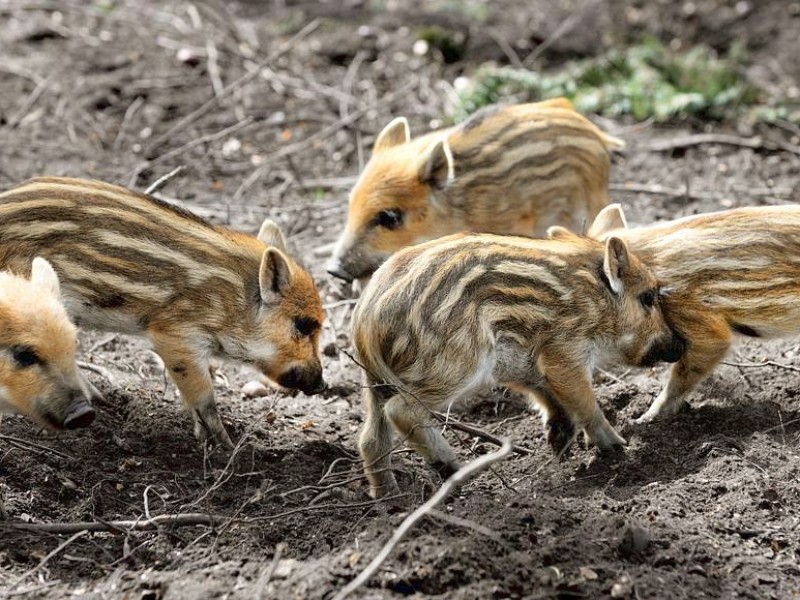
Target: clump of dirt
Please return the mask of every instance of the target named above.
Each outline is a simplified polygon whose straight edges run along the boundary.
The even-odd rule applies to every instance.
[[[329,394],[309,398],[275,393],[247,399],[239,392],[254,374],[233,365],[222,365],[215,380],[221,415],[238,446],[232,454],[203,448],[191,435],[191,421],[153,353],[138,339],[86,332],[81,359],[97,367],[87,375],[105,395],[92,429],[52,436],[20,417],[5,417],[0,434],[0,486],[12,521],[40,523],[127,522],[119,526],[78,536],[0,528],[0,591],[37,598],[88,597],[194,598],[201,597],[328,598],[365,568],[397,526],[439,483],[415,455],[403,452],[394,459],[405,496],[378,503],[367,498],[354,442],[362,420],[359,371],[349,358],[348,322],[355,292],[324,274],[324,245],[336,239],[346,216],[347,192],[378,130],[394,116],[408,115],[416,132],[438,125],[455,78],[490,60],[509,65],[548,42],[536,65],[550,66],[652,33],[673,46],[703,41],[724,52],[735,38],[747,44],[753,56],[748,74],[784,93],[797,85],[798,2],[743,2],[646,3],[631,0],[558,7],[546,2],[506,2],[500,9],[483,2],[348,2],[346,7],[310,2],[167,3],[119,2],[0,4],[3,62],[0,69],[0,188],[39,174],[93,177],[142,189],[181,164],[188,168],[160,193],[218,223],[254,233],[266,215],[283,224],[297,253],[315,273],[329,311],[323,341]],[[800,596],[797,530],[800,505],[800,383],[797,342],[744,343],[693,397],[693,409],[661,424],[633,425],[660,388],[664,370],[601,372],[595,385],[600,404],[629,442],[626,454],[612,462],[579,445],[560,462],[549,455],[538,420],[517,396],[498,390],[461,409],[458,418],[531,449],[530,456],[514,456],[466,485],[400,545],[360,596],[376,599],[416,594],[452,598],[613,598],[720,597],[781,598]],[[648,222],[732,206],[781,203],[797,198],[800,157],[790,152],[707,143],[654,152],[652,143],[703,130],[758,136],[787,148],[799,144],[793,127],[680,121],[661,126],[604,120],[601,125],[628,142],[626,153],[615,158],[612,189],[633,222]],[[215,523],[139,530],[131,524],[170,514],[211,516]],[[493,449],[486,441],[448,430],[463,460]],[[300,40],[290,37],[318,17],[320,22]],[[556,32],[573,15],[574,28],[565,35]]]

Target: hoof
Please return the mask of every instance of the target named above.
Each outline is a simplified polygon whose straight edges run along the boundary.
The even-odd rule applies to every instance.
[[[568,451],[575,437],[575,428],[572,422],[567,419],[549,419],[545,425],[545,434],[547,442],[556,456],[562,455]]]

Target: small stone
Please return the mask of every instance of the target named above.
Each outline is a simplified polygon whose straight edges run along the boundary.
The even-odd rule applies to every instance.
[[[633,583],[629,576],[624,573],[612,586],[610,594],[612,598],[625,598],[630,597],[633,591]]]
[[[759,573],[757,577],[759,583],[762,584],[774,585],[778,582],[778,578],[776,575],[769,573]]]
[[[250,381],[243,385],[241,389],[241,393],[244,398],[252,398],[266,396],[272,391],[262,383],[254,380],[255,381]]]
[[[651,534],[646,528],[634,523],[628,523],[623,530],[619,540],[618,549],[619,553],[625,557],[630,557],[637,556],[644,552],[649,546],[651,542]]]

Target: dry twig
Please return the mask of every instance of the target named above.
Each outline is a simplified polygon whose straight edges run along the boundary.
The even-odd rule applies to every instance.
[[[146,189],[144,193],[147,195],[153,195],[165,187],[170,180],[184,173],[186,169],[186,165],[180,165],[168,173],[159,178]]]
[[[379,553],[361,573],[357,578],[352,581],[334,596],[332,600],[343,600],[366,583],[376,572],[398,544],[402,541],[418,521],[428,514],[449,496],[455,488],[501,460],[511,453],[512,449],[511,445],[508,441],[504,441],[500,449],[494,452],[482,456],[464,466],[447,479],[436,493],[426,502],[407,517],[395,531],[388,542],[384,546]]]
[[[12,436],[6,435],[0,435],[0,440],[4,440],[21,449],[38,451],[44,454],[49,453],[64,459],[72,459],[72,457],[60,451],[26,440]]]
[[[269,567],[260,575],[255,587],[257,591],[255,596],[257,600],[262,600],[265,596],[265,590],[276,570],[282,554],[286,547],[284,543],[280,543],[276,546],[273,559]]]
[[[418,85],[416,81],[412,81],[400,88],[387,94],[375,102],[351,113],[345,118],[339,120],[298,142],[291,144],[263,157],[262,164],[247,177],[235,192],[233,201],[238,202],[246,191],[267,172],[272,168],[272,164],[276,159],[283,158],[310,148],[319,141],[327,138],[358,120],[367,113],[382,105],[387,104],[406,94]]]
[[[706,144],[716,144],[729,145],[760,150],[782,150],[793,154],[800,155],[800,147],[788,143],[771,140],[766,140],[759,136],[747,138],[735,135],[715,133],[703,133],[663,140],[659,140],[640,146],[641,149],[659,152]]]
[[[19,576],[10,586],[11,588],[15,587],[30,576],[37,572],[46,565],[49,561],[73,542],[87,533],[87,531],[79,531],[73,535],[58,546],[41,560],[38,565]]]
[[[450,416],[439,412],[433,411],[433,416],[441,422],[452,429],[460,431],[479,438],[485,441],[493,444],[497,446],[502,446],[504,440],[485,431],[480,429],[463,423]],[[533,455],[534,451],[512,444],[511,447],[514,453],[525,456]]]
[[[133,188],[138,177],[144,170],[171,158],[178,156],[192,149],[205,143],[213,142],[230,135],[252,124],[254,121],[253,117],[248,117],[243,120],[236,123],[219,131],[201,136],[163,154],[142,162],[132,171],[129,181],[129,186]]]
[[[586,12],[598,4],[602,0],[592,0],[585,4],[578,10],[571,13],[557,28],[522,61],[525,66],[531,66],[548,48],[575,28],[580,22]]]
[[[658,184],[643,184],[632,182],[624,183],[609,183],[609,190],[617,192],[643,193],[661,195],[676,198],[689,198],[699,200],[718,200],[730,195],[713,192],[698,191],[692,190],[687,186],[682,188],[674,188],[668,187]],[[741,193],[751,197],[772,197],[789,194],[790,190],[779,188],[757,188],[744,191]]]
[[[119,533],[129,531],[144,531],[158,529],[165,526],[177,527],[192,526],[215,526],[234,523],[245,525],[279,519],[305,512],[332,510],[348,510],[374,506],[381,503],[395,501],[409,494],[397,494],[389,497],[369,501],[346,504],[334,504],[314,505],[296,508],[272,515],[246,518],[232,518],[228,515],[199,513],[171,514],[160,515],[148,520],[137,519],[129,520],[52,523],[40,523],[0,522],[0,535],[5,530],[25,531],[35,533],[46,533],[67,534],[82,531]]]
[[[256,68],[242,76],[227,86],[219,93],[195,110],[181,119],[164,133],[151,142],[149,149],[151,151],[169,139],[178,131],[202,117],[221,102],[225,98],[257,77],[265,66],[274,61],[287,52],[299,41],[314,31],[320,25],[320,19],[315,19],[257,64]]]
[[[770,360],[759,363],[751,363],[731,362],[723,361],[719,364],[742,368],[761,368],[770,366],[796,372],[800,372],[800,367],[777,362]]]
[[[101,376],[114,385],[115,379],[109,370],[99,365],[83,361],[77,361],[77,365],[81,368],[95,373]]]

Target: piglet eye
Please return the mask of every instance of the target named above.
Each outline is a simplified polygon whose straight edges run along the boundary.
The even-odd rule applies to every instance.
[[[640,304],[647,309],[653,308],[656,302],[657,298],[657,290],[646,290],[639,296]]]
[[[320,327],[320,323],[315,319],[311,317],[299,317],[294,319],[295,328],[300,335],[307,336],[313,335]]]
[[[28,346],[16,346],[11,349],[12,356],[18,367],[23,369],[41,363],[41,359],[34,349]]]
[[[403,210],[394,209],[380,211],[375,218],[375,223],[379,226],[392,230],[399,228],[403,222]]]

